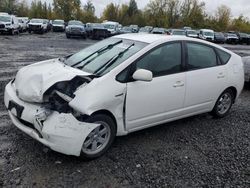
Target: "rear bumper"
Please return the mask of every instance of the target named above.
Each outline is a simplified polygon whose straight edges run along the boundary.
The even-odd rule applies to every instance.
[[[82,145],[88,134],[94,129],[100,125],[96,124],[88,123],[79,121],[71,114],[59,113],[55,111],[49,112],[48,110],[44,109],[42,105],[29,103],[23,101],[18,98],[15,92],[14,86],[11,82],[5,87],[4,101],[5,105],[8,109],[9,115],[14,125],[22,131],[41,143],[47,146],[53,150],[64,154],[71,155],[79,156],[80,154]],[[12,106],[11,108],[9,105],[11,100],[16,104],[23,107],[22,113],[18,115],[16,108]],[[44,117],[41,121],[41,114],[47,114],[45,120]]]

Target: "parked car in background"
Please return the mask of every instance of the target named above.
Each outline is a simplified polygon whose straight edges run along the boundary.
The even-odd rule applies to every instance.
[[[247,57],[242,57],[243,63],[244,63],[245,77],[245,82],[249,82],[248,83],[250,87],[250,56],[245,56]]]
[[[185,26],[184,25],[183,30],[192,30],[192,28],[187,26]]]
[[[22,19],[24,18],[18,17],[17,17],[19,24],[19,32],[26,32],[27,28],[27,24],[26,20]]]
[[[116,136],[126,135],[133,132],[168,122],[199,114],[210,112],[215,118],[222,118],[228,115],[232,106],[239,96],[243,88],[244,82],[244,71],[241,57],[230,51],[215,44],[197,39],[180,36],[170,36],[146,34],[125,34],[106,39],[94,44],[71,56],[63,58],[49,60],[29,65],[20,69],[17,73],[15,79],[9,82],[5,87],[4,102],[13,123],[22,131],[53,150],[69,155],[80,156],[91,159],[99,157],[107,151]]]
[[[239,44],[245,44],[249,45],[250,43],[250,39],[248,35],[249,34],[238,32],[240,33],[236,33],[239,39]]]
[[[99,23],[87,23],[86,26],[85,30],[86,28],[87,37],[91,38],[92,39],[99,39],[106,38],[110,35],[109,31],[105,28],[103,24]]]
[[[131,28],[133,33],[138,33],[139,31],[139,26],[137,25],[130,25],[129,27]]]
[[[199,33],[199,38],[205,40],[210,41],[214,41],[214,31],[210,29],[201,29]]]
[[[104,22],[102,23],[106,29],[110,32],[110,36],[113,36],[119,34],[120,30],[119,32],[119,28],[120,24],[117,22],[109,21]]]
[[[46,19],[44,19],[44,21],[46,25],[46,32],[53,30],[52,29],[52,22],[50,20]]]
[[[151,29],[152,28],[142,27],[139,29],[139,33],[150,33],[151,32],[153,28]]]
[[[198,38],[198,35],[196,30],[186,30],[186,35],[187,37]]]
[[[231,44],[238,44],[239,43],[239,39],[237,35],[233,33],[224,33],[225,39],[226,39],[226,43]]]
[[[85,39],[86,39],[87,35],[84,24],[80,21],[76,20],[72,20],[68,22],[68,26],[66,28],[66,37],[69,38],[76,36],[81,37]]]
[[[226,39],[223,33],[221,32],[215,32],[214,35],[214,42],[216,43],[220,43],[224,44],[226,41]]]
[[[52,31],[55,32],[64,32],[65,30],[65,21],[60,19],[55,19],[57,20],[53,20],[52,23]]]
[[[182,36],[186,36],[186,34],[185,30],[179,29],[169,29],[168,32],[170,35],[177,35]]]
[[[123,27],[122,27],[121,31],[120,29],[120,34],[133,33],[133,29],[129,26],[125,26]]]
[[[27,17],[18,17],[24,20],[27,25],[29,21],[29,18]]]
[[[28,32],[30,33],[34,32],[35,33],[39,33],[43,34],[43,33],[47,32],[47,24],[45,20],[44,19],[40,19],[34,18],[33,20],[32,18],[28,24]]]
[[[5,13],[1,13],[3,14],[0,14],[0,31],[1,35],[3,33],[13,34],[11,35],[18,34],[19,32],[19,25],[17,17],[13,16],[15,15],[10,15]]]
[[[164,28],[160,28],[157,27],[153,28],[154,29],[150,32],[153,34],[166,34],[167,30]]]

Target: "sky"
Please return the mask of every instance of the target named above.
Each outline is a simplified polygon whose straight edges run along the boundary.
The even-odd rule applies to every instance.
[[[216,10],[217,7],[223,4],[226,5],[231,8],[232,15],[233,17],[237,17],[242,14],[244,16],[250,18],[250,0],[200,0],[203,1],[206,3],[206,11],[210,14],[214,14]],[[93,3],[96,9],[96,14],[98,17],[101,16],[102,13],[107,4],[111,3],[112,2],[116,4],[128,3],[130,1],[128,0],[92,0]],[[148,4],[150,0],[137,0],[138,7],[141,9],[144,9],[147,4]],[[83,5],[84,4],[88,1],[86,0],[81,0]],[[52,0],[51,0],[45,0],[43,1],[52,2]],[[32,0],[27,0],[30,1]]]

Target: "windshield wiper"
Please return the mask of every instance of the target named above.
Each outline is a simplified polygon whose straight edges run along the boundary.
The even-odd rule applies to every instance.
[[[96,73],[100,74],[102,73],[109,67],[114,63],[118,60],[117,59],[121,58],[129,49],[135,45],[134,43],[133,43],[124,50],[120,52],[116,55],[114,56],[103,65],[94,72],[93,74],[98,74]]]
[[[98,54],[99,54],[109,49],[110,49],[119,44],[122,43],[122,40],[119,40],[118,42],[111,44],[108,45],[103,47],[103,48],[100,49],[92,53],[80,61],[72,65],[72,67],[74,67],[86,60],[93,56],[93,55],[97,53]],[[85,64],[80,67],[77,68],[82,68],[87,64],[91,62],[92,60],[89,61],[85,63]]]

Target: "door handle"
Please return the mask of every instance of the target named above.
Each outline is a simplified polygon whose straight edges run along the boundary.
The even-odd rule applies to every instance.
[[[172,86],[176,88],[177,87],[183,87],[184,86],[184,82],[180,81],[178,81]]]
[[[219,73],[217,77],[218,79],[222,78],[226,77],[225,76],[223,72]]]

